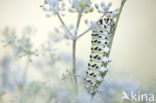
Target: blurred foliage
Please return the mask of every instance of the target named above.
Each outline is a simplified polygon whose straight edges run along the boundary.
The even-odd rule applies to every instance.
[[[4,43],[4,46],[10,46],[12,48],[16,55],[20,56],[18,57],[27,56],[37,55],[35,56],[39,55],[37,54],[37,50],[33,50],[33,48],[30,38],[31,35],[29,34],[33,34],[35,33],[35,29],[34,29],[30,26],[28,26],[24,28],[19,38],[17,34],[16,35],[16,31],[13,27],[13,29],[8,27],[4,28],[4,30],[2,32],[3,38],[2,42]]]
[[[55,72],[51,72],[50,78],[51,77],[52,77],[51,81],[47,80],[43,81],[31,81],[27,82],[23,88],[17,88],[16,80],[12,79],[12,81],[11,82],[9,78],[14,78],[9,76],[7,80],[5,80],[6,84],[5,86],[0,85],[0,103],[140,103],[141,102],[136,102],[132,102],[125,100],[121,100],[122,95],[122,91],[126,91],[129,95],[132,91],[136,92],[139,91],[143,91],[149,93],[154,92],[156,91],[155,84],[154,82],[150,89],[149,87],[148,89],[142,88],[138,85],[133,80],[129,80],[125,79],[126,80],[115,79],[111,80],[107,79],[105,81],[100,87],[97,94],[94,99],[93,102],[91,102],[91,97],[85,90],[82,85],[84,83],[79,83],[79,94],[76,94],[74,90],[71,85],[73,85],[71,81],[72,74],[71,73],[70,69],[67,69],[64,73],[63,80],[59,80],[57,76],[55,78],[54,74],[56,74],[56,71],[59,72],[58,70],[54,68]],[[11,67],[3,65],[4,66],[2,70],[8,68],[8,69],[15,68],[17,67]],[[11,61],[9,62],[4,62],[10,64],[8,65],[12,65],[11,59],[7,58],[9,59],[5,59],[5,61]],[[57,84],[50,82],[52,81],[58,81]],[[19,75],[17,71],[15,75]],[[57,65],[57,62],[55,62],[55,65]],[[53,68],[49,70],[53,71]],[[8,75],[10,71],[7,71]],[[80,79],[83,78],[80,75]],[[148,103],[146,102],[142,102],[141,103]],[[41,70],[42,69],[38,69],[38,71]],[[1,79],[3,78],[1,74]],[[47,79],[48,77],[50,75],[47,75]],[[1,81],[1,83],[5,83],[3,82]],[[9,86],[6,85],[11,85]],[[10,88],[15,88],[13,89]]]
[[[107,78],[104,83],[98,88],[98,92],[94,98],[92,99],[90,95],[85,91],[82,81],[84,77],[84,71],[80,71],[80,69],[86,68],[84,64],[88,64],[77,58],[78,74],[75,75],[80,79],[79,86],[79,94],[75,93],[73,86],[74,85],[73,80],[73,74],[69,65],[72,59],[71,54],[64,51],[60,53],[56,50],[58,46],[57,43],[62,42],[63,39],[72,39],[67,30],[64,30],[64,26],[61,25],[59,28],[55,27],[53,31],[49,33],[49,36],[47,42],[43,43],[40,48],[35,49],[35,45],[32,42],[33,38],[32,36],[36,33],[36,29],[30,26],[25,27],[20,33],[17,33],[15,28],[6,27],[1,33],[2,40],[4,47],[8,46],[12,49],[12,54],[8,54],[3,56],[0,60],[0,103],[132,103],[132,102],[126,100],[121,100],[122,95],[122,91],[125,91],[129,96],[132,91],[136,92],[141,91],[151,93],[151,92],[156,93],[155,81],[151,86],[147,88],[143,88],[136,83],[132,80],[126,80],[128,79],[121,80],[121,78],[111,80]],[[94,11],[91,0],[69,0],[70,8],[68,8],[69,12],[76,13],[74,12],[85,13],[90,13]],[[47,12],[47,16],[53,16],[53,14],[57,14],[61,12],[61,16],[63,16],[62,12],[66,11],[65,10],[65,3],[61,0],[45,0],[45,4],[43,6],[42,4],[43,10]],[[102,14],[110,8],[111,4],[105,5],[102,1],[102,3],[96,6],[97,11]],[[67,26],[72,33],[75,32],[76,26],[75,28],[73,24],[67,25]],[[20,60],[15,59],[15,57],[26,57],[29,59],[25,60],[19,58]],[[41,77],[44,79],[42,80],[31,79],[34,77]],[[85,24],[89,27],[89,21],[85,19]],[[33,55],[38,56],[37,59],[32,59]],[[35,71],[36,74],[31,73],[31,78],[29,73]],[[49,8],[52,13],[49,14]],[[29,72],[27,70],[31,68]],[[26,78],[27,80],[22,79]],[[23,61],[22,63],[19,61]],[[50,5],[47,7],[45,6]],[[57,47],[54,46],[57,45]]]
[[[128,80],[126,79],[121,81],[120,79],[114,79],[112,80],[106,79],[104,83],[99,87],[98,92],[92,102],[91,97],[86,91],[83,86],[83,82],[79,81],[79,94],[75,93],[73,86],[74,85],[73,80],[73,74],[70,67],[66,68],[65,65],[71,62],[71,57],[70,53],[66,53],[64,52],[58,53],[56,44],[62,40],[62,37],[58,37],[54,35],[50,34],[49,40],[40,47],[38,51],[33,48],[33,43],[31,43],[31,35],[29,34],[34,34],[35,30],[29,26],[22,31],[21,35],[17,35],[16,30],[8,27],[4,29],[2,33],[3,35],[3,41],[2,41],[5,46],[10,46],[12,50],[13,54],[9,54],[3,57],[0,61],[0,103],[139,103],[137,102],[132,102],[125,100],[121,100],[122,95],[122,91],[126,91],[129,95],[133,90],[134,92],[141,91],[149,93],[156,93],[155,82],[148,88],[142,88],[136,83],[132,80]],[[31,68],[38,72],[46,79],[42,80],[34,80],[28,77],[28,72],[26,76],[27,80],[25,84],[22,78],[25,73],[27,69]],[[23,56],[30,57],[38,54],[42,54],[37,57],[37,59],[32,59],[32,63],[29,63],[29,66],[26,66],[26,64],[22,64],[13,57],[18,56]],[[77,62],[79,69],[85,68],[85,64],[82,60],[78,59]],[[84,77],[84,71],[78,71],[78,74],[76,74],[81,81]],[[24,86],[20,87],[21,83]],[[31,77],[36,76],[35,74]],[[30,62],[30,59],[27,61]]]

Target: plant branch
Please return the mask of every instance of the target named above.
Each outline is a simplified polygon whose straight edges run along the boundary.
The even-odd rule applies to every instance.
[[[60,21],[65,28],[72,38],[73,40],[73,36],[69,29],[59,14],[57,12],[56,16],[57,15]]]
[[[78,13],[78,17],[76,27],[75,32],[75,36],[77,36],[78,31],[80,23],[80,22],[82,15],[81,13]]]
[[[122,0],[120,8],[119,13],[117,17],[114,29],[112,35],[109,47],[110,47],[110,50],[112,48],[113,38],[114,40],[114,35],[115,35],[118,24],[121,13],[123,8],[126,1],[127,0]],[[109,52],[109,54],[108,57],[110,54]]]

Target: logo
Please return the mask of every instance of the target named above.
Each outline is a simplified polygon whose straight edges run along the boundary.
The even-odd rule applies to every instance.
[[[122,91],[122,95],[124,95],[120,98],[123,100],[134,101],[144,102],[142,101],[150,102],[155,101],[155,97],[154,94],[148,94],[139,92],[135,93],[132,91],[131,92],[129,96],[125,91]]]

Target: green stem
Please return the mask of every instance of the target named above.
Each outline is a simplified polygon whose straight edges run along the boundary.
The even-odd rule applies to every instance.
[[[78,88],[77,83],[78,85],[77,81],[76,72],[76,40],[73,38],[77,35],[79,26],[80,23],[81,15],[79,12],[78,17],[75,33],[75,36],[72,35],[74,34],[72,34],[67,26],[59,14],[57,14],[58,17],[60,21],[65,28],[68,33],[69,33],[72,38],[73,43],[72,48],[72,64],[73,68],[72,68],[74,76],[73,76],[75,83],[75,89],[77,93]]]
[[[109,47],[111,50],[112,46],[112,45],[114,37],[118,23],[122,10],[126,1],[127,0],[122,0],[120,7],[119,13],[117,17],[114,29],[112,34],[110,43]],[[94,91],[93,96],[93,98],[96,92],[96,90],[98,87],[102,82],[97,82],[97,84],[95,86],[93,91]],[[101,74],[102,78],[104,78],[104,76],[108,73],[104,72],[106,73]],[[105,56],[109,57],[110,56],[110,52],[108,55]],[[108,64],[103,64],[106,66],[109,64],[107,63]]]
[[[73,60],[73,70],[75,85],[75,91],[78,92],[78,87],[77,76],[76,75],[77,71],[75,70],[77,70],[76,65],[76,39],[73,39],[73,47],[72,45],[73,49],[72,52],[73,50],[73,56],[72,54]],[[78,31],[81,19],[82,15],[81,13],[82,12],[78,13],[78,17],[75,30],[75,38],[76,38]]]
[[[75,89],[77,93],[78,89],[78,86],[76,72],[76,40],[73,40],[73,44],[72,48],[73,46],[72,51],[72,55],[73,67],[73,71],[75,84]]]
[[[115,25],[114,30],[112,34],[112,35],[109,47],[111,50],[112,46],[113,40],[114,39],[114,35],[115,35],[118,24],[121,13],[123,8],[126,1],[127,0],[122,0],[120,8],[119,13],[117,17]],[[109,52],[109,54],[108,57],[110,54]]]

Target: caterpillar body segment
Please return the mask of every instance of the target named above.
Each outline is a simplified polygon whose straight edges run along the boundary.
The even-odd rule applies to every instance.
[[[97,63],[93,62],[89,62],[88,65],[88,70],[99,71],[101,66],[102,66],[101,63],[95,62]]]
[[[114,20],[113,16],[108,16],[110,17],[105,16],[104,19],[99,20],[96,24],[94,28],[93,26],[91,37],[92,35],[92,39],[91,41],[92,45],[91,47],[90,62],[88,64],[88,71],[86,72],[86,76],[84,80],[85,82],[85,87],[86,87],[88,92],[91,93],[95,92],[94,91],[94,88],[98,86],[97,83],[102,82],[104,79],[102,75],[105,75],[108,70],[109,70],[107,64],[112,60],[106,55],[110,53],[110,50],[109,45],[111,40],[111,36],[114,29]]]

